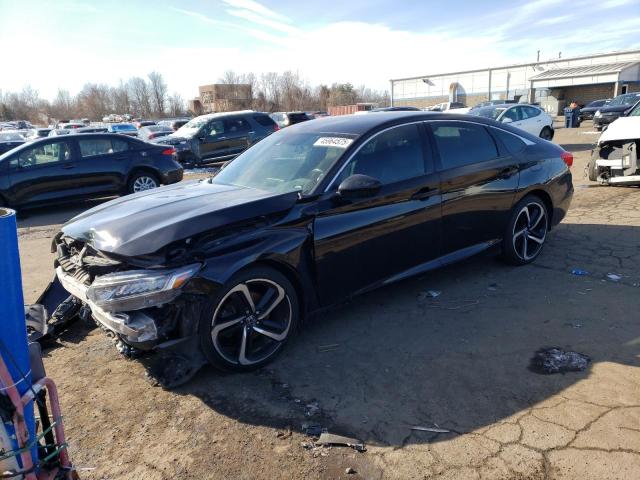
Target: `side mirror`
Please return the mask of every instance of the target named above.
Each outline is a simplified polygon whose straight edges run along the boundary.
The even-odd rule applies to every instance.
[[[380,181],[370,176],[359,174],[354,174],[345,179],[338,187],[338,194],[345,199],[362,198],[370,197],[376,194],[380,189],[382,185]]]
[[[503,117],[505,118],[502,118],[501,122],[504,123],[512,123],[513,121],[512,119],[508,117]]]

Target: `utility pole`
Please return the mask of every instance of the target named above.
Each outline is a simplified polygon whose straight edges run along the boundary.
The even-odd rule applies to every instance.
[[[539,63],[540,59],[540,50],[537,50],[537,62],[535,63]]]

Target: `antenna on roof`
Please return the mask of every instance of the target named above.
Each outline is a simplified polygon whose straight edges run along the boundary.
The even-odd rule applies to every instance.
[[[539,63],[540,59],[540,50],[537,50],[537,63]]]

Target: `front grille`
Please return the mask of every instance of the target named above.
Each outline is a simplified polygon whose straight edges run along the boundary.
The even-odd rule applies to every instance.
[[[63,237],[58,240],[56,247],[56,266],[60,266],[63,271],[78,281],[86,285],[91,285],[96,276],[112,273],[123,269],[124,265],[122,263],[107,257],[99,253],[83,242]]]

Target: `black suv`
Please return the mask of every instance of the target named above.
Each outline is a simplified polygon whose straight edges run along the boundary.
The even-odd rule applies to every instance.
[[[42,204],[114,194],[132,193],[178,182],[182,179],[183,169],[174,159],[175,150],[169,146],[155,145],[122,135],[102,133],[98,134],[68,134],[62,137],[49,137],[24,144],[0,156],[0,205],[18,206]]]
[[[278,125],[266,113],[251,111],[230,112],[202,115],[191,120],[172,134],[152,141],[156,143],[170,145],[176,149],[178,161],[186,166],[199,166],[205,164],[219,164],[228,161],[278,129]]]
[[[579,114],[580,121],[593,119],[595,113],[603,107],[607,106],[612,99],[602,99],[600,100],[596,100],[591,102],[584,107],[580,109]]]
[[[618,118],[624,115],[626,111],[631,109],[640,99],[640,92],[632,93],[620,95],[611,100],[608,104],[599,109],[595,114],[593,118],[594,126],[596,130],[602,130],[604,126],[608,125]]]

